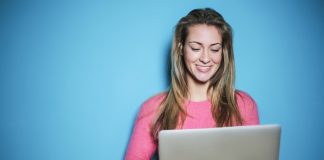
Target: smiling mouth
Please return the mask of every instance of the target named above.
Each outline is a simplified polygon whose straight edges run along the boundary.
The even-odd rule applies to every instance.
[[[211,67],[212,66],[208,66],[196,65],[197,70],[204,73],[210,71]]]

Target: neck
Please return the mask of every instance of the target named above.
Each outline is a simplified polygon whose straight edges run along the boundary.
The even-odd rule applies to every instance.
[[[209,82],[204,83],[198,82],[192,79],[193,78],[188,78],[188,93],[189,91],[188,99],[192,101],[204,101],[208,99],[208,95],[207,93],[209,85]]]

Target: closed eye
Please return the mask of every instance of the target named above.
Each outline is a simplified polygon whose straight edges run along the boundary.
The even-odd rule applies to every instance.
[[[214,52],[215,53],[220,51],[222,47],[218,47],[216,48],[210,48],[211,52]]]
[[[201,50],[198,48],[192,48],[191,46],[192,51],[198,52],[199,51]]]

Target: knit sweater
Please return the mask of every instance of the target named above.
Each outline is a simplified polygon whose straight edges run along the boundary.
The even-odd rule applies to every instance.
[[[167,93],[161,93],[152,97],[145,102],[143,104],[138,114],[133,130],[132,134],[125,157],[126,160],[149,160],[155,152],[157,148],[157,143],[153,138],[150,133],[152,122],[157,112],[159,106],[165,97]],[[177,129],[209,128],[214,128],[216,125],[211,112],[212,106],[211,102],[209,100],[197,102],[186,100],[185,105],[188,116],[186,118],[182,127]],[[255,125],[259,124],[258,110],[255,101],[245,92],[240,91],[236,93],[236,97],[239,111],[243,120],[243,125]]]

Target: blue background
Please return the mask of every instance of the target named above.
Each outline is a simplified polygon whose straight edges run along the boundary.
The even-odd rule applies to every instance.
[[[324,92],[323,50],[324,34],[324,1],[260,1],[256,0],[238,1],[174,1],[170,0],[157,2],[147,1],[56,1],[52,2],[32,1],[5,1],[0,1],[0,128],[0,160],[68,160],[73,159],[90,160],[122,159],[128,143],[135,117],[141,104],[152,95],[168,89],[168,56],[174,27],[178,20],[194,8],[211,7],[219,11],[234,28],[234,45],[237,72],[236,87],[247,92],[258,102],[261,124],[277,123],[282,125],[281,160],[302,160],[306,159],[317,160],[324,158],[323,136]]]

